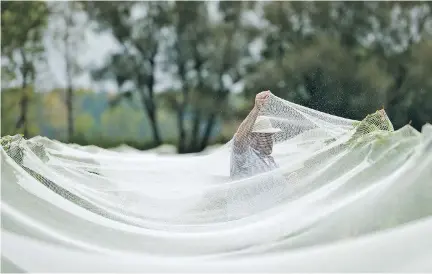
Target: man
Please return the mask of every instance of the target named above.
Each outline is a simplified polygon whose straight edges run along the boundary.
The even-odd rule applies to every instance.
[[[231,163],[230,174],[231,178],[239,178],[246,177],[271,170],[278,167],[271,155],[273,146],[273,135],[282,130],[271,125],[270,119],[264,116],[259,116],[260,111],[267,101],[270,95],[270,91],[265,91],[256,95],[254,108],[252,110],[239,127],[234,136],[231,157]]]

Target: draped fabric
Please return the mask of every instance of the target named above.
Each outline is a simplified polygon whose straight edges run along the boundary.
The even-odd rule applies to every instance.
[[[367,272],[432,271],[432,126],[426,123],[420,132],[408,125],[395,131],[384,110],[377,111],[360,122],[327,114],[295,104],[272,95],[260,115],[268,117],[273,125],[283,131],[274,134],[273,160],[278,166],[239,178],[232,178],[229,173],[237,158],[232,157],[232,141],[208,154],[182,155],[160,155],[150,152],[117,151],[67,144],[41,137],[26,140],[19,136],[2,136],[1,163],[2,271],[51,272],[277,272]],[[241,159],[245,161],[253,156],[243,155]]]

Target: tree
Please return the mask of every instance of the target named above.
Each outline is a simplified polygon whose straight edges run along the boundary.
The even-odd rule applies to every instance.
[[[249,3],[239,2],[220,2],[217,7],[217,11],[220,15],[219,19],[213,18],[209,8],[211,4],[203,2],[176,2],[173,13],[173,32],[174,42],[169,50],[172,54],[173,65],[176,72],[176,78],[180,84],[180,92],[172,96],[172,107],[177,111],[178,128],[179,132],[178,149],[179,153],[202,151],[207,145],[217,120],[221,113],[226,113],[229,109],[227,102],[228,95],[235,84],[239,83],[247,72],[253,61],[250,54],[250,43],[256,33],[254,27],[242,20],[244,13],[249,7]],[[185,121],[188,114],[190,121]]]
[[[376,54],[384,60],[385,64],[385,70],[393,76],[393,82],[386,91],[386,100],[385,104],[390,117],[394,120],[397,126],[404,126],[409,120],[414,121],[413,125],[420,130],[422,124],[432,120],[432,113],[428,117],[419,113],[427,113],[429,108],[419,97],[425,99],[430,96],[431,90],[430,82],[418,68],[421,67],[427,70],[432,64],[430,57],[430,50],[427,49],[430,44],[432,36],[432,4],[411,2],[401,3],[397,2],[393,4],[392,14],[387,16],[379,16],[382,28],[380,30],[381,34],[372,46],[372,54]],[[418,120],[421,116],[425,120]],[[423,56],[419,58],[419,53]]]
[[[121,98],[134,99],[133,93],[138,93],[143,106],[151,121],[155,143],[159,144],[161,140],[157,123],[156,101],[153,94],[156,83],[156,69],[164,70],[166,75],[173,78],[175,83],[179,83],[179,89],[174,84],[168,88],[174,90],[172,96],[168,96],[177,114],[179,136],[178,145],[179,152],[192,152],[201,151],[207,146],[221,112],[227,105],[227,97],[233,85],[240,82],[251,62],[249,44],[254,34],[252,27],[242,21],[242,15],[249,4],[241,2],[215,4],[220,18],[215,18],[208,8],[216,3],[192,2],[152,2],[138,3],[118,2],[110,5],[93,3],[88,5],[88,11],[102,29],[110,29],[121,47],[120,51],[111,55],[106,65],[94,74],[98,79],[108,78],[117,81],[121,93],[113,105]]]
[[[8,80],[14,79],[21,82],[20,114],[16,126],[17,129],[22,127],[24,136],[27,137],[29,133],[27,116],[30,97],[33,90],[31,86],[35,80],[36,74],[36,64],[41,61],[44,56],[44,49],[42,41],[42,37],[45,29],[48,17],[48,9],[46,3],[37,1],[33,2],[26,2],[7,1],[2,2],[1,17],[1,34],[2,72],[9,76]],[[5,83],[5,79],[2,79],[2,83]]]
[[[67,137],[70,142],[74,135],[73,93],[74,89],[73,82],[74,77],[78,76],[80,72],[80,67],[77,58],[80,49],[82,48],[84,39],[82,30],[84,29],[85,20],[83,20],[81,11],[82,7],[79,2],[68,1],[64,2],[54,2],[50,3],[50,15],[55,23],[53,27],[54,39],[57,43],[57,47],[61,53],[64,60],[66,80],[66,97],[65,99],[67,111]]]
[[[272,2],[264,5],[264,17],[267,23],[266,30],[262,37],[266,42],[262,53],[263,59],[255,72],[248,78],[247,90],[264,85],[275,93],[285,98],[316,109],[342,116],[360,119],[380,105],[384,105],[396,127],[405,124],[413,114],[408,115],[408,109],[420,109],[406,106],[415,102],[410,99],[419,90],[426,91],[429,87],[425,78],[415,84],[411,81],[413,61],[417,48],[416,44],[425,42],[430,39],[431,16],[429,3],[369,2]]]
[[[154,98],[154,91],[156,83],[156,74],[159,64],[157,58],[161,45],[165,39],[164,28],[169,22],[169,18],[168,14],[170,3],[166,2],[153,2],[84,2],[87,12],[97,24],[101,31],[110,30],[120,47],[119,51],[110,55],[105,65],[94,72],[95,79],[112,79],[117,83],[120,93],[119,98],[133,98],[132,94],[137,93],[141,102],[142,107],[149,118],[152,132],[154,145],[162,144],[162,140],[158,126],[157,108],[157,104]]]

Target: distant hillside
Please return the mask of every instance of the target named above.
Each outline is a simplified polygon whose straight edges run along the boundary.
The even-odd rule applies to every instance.
[[[97,93],[83,90],[75,91],[74,106],[74,113],[76,134],[88,140],[107,139],[114,141],[126,141],[147,142],[151,140],[151,132],[147,118],[142,109],[138,100],[122,101],[115,107],[110,107],[109,101],[113,95],[106,93]],[[31,136],[40,135],[53,139],[66,140],[66,107],[64,101],[64,94],[62,90],[54,90],[50,92],[32,94],[29,112],[29,120],[30,132]],[[10,89],[1,91],[1,112],[2,116],[1,131],[2,136],[20,133],[15,127],[19,112],[20,89]],[[163,104],[160,104],[158,115],[160,129],[164,140],[177,140],[177,123],[175,113]],[[212,139],[222,134],[221,122],[219,120],[213,130]],[[186,115],[186,121],[192,119],[192,115]],[[229,132],[233,128],[226,124]],[[202,131],[205,125],[201,124]]]

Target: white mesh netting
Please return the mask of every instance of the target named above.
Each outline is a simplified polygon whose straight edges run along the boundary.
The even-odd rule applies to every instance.
[[[261,172],[260,164],[250,159],[256,144],[249,138],[237,152],[234,140],[209,153],[194,155],[159,155],[153,152],[119,151],[65,144],[41,137],[26,140],[18,136],[2,137],[1,162],[2,272],[144,272],[151,271],[180,272],[260,272],[305,272],[432,271],[432,125],[426,124],[420,132],[408,125],[395,131],[384,111],[380,110],[359,122],[334,116],[303,107],[271,95],[259,111],[259,116],[266,117],[273,127],[282,130],[272,135],[274,144],[272,156],[277,167]],[[230,176],[239,152],[243,154],[240,167],[257,172],[246,176]]]

